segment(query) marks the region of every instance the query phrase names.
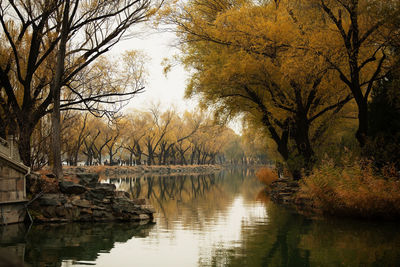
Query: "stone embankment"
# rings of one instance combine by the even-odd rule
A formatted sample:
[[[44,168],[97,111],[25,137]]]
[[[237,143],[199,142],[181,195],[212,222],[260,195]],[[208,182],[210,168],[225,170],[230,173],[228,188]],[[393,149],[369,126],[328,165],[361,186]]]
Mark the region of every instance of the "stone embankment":
[[[30,180],[32,190],[37,192],[29,204],[29,211],[35,222],[62,222],[83,221],[87,222],[114,221],[137,221],[148,222],[153,220],[154,209],[146,203],[145,199],[131,199],[130,194],[124,191],[116,191],[115,185],[98,183],[99,175],[95,173],[77,173],[73,181],[67,181],[57,184],[54,178],[43,178],[37,175],[33,175]],[[47,182],[52,179],[54,182]]]
[[[117,191],[115,185],[100,183],[102,176],[125,175],[171,175],[201,173],[208,173],[222,170],[224,166],[212,165],[192,165],[190,166],[112,166],[64,167],[65,182],[60,183],[57,182],[53,175],[44,170],[41,175],[32,174],[28,182],[32,199],[29,203],[29,211],[34,221],[39,222],[61,222],[84,221],[96,222],[99,221],[136,221],[147,222],[153,220],[154,209],[147,203],[145,199],[133,199],[128,192],[122,191]]]

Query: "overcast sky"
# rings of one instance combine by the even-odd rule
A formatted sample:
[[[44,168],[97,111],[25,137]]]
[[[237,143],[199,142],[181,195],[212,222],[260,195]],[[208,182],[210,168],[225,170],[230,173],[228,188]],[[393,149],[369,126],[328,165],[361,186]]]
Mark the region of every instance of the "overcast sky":
[[[128,108],[133,108],[142,109],[148,107],[152,103],[160,102],[163,108],[167,108],[174,104],[179,111],[191,110],[197,105],[196,101],[183,98],[188,75],[181,65],[175,66],[165,77],[161,63],[164,58],[170,58],[179,51],[173,47],[175,36],[173,33],[161,33],[149,28],[146,32],[141,33],[139,38],[133,38],[128,40],[122,41],[112,48],[112,54],[118,54],[124,51],[133,49],[142,51],[148,56],[150,61],[146,65],[148,76],[145,92],[136,97],[130,101]]]
[[[170,58],[179,51],[173,45],[176,41],[175,34],[168,32],[157,32],[156,30],[143,27],[139,36],[141,36],[122,41],[113,47],[110,56],[119,54],[126,50],[138,50],[142,51],[148,56],[150,61],[146,65],[148,76],[145,92],[133,98],[125,110],[134,109],[144,110],[149,107],[151,103],[160,103],[164,110],[174,105],[180,113],[186,110],[191,111],[197,106],[197,100],[193,99],[184,99],[184,94],[187,80],[189,76],[182,66],[178,65],[173,67],[169,73],[165,77],[161,63],[164,58]],[[230,127],[240,134],[241,128],[241,122],[235,121],[229,123]]]

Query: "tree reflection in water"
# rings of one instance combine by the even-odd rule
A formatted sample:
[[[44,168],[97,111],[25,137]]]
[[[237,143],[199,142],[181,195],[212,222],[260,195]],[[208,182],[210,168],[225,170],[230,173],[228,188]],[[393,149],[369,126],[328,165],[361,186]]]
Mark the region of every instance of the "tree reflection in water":
[[[400,231],[395,223],[373,222],[327,218],[314,220],[304,217],[284,208],[269,202],[260,186],[254,178],[254,173],[247,170],[232,170],[227,172],[207,175],[184,175],[153,177],[122,178],[109,179],[122,190],[129,190],[133,195],[141,197],[148,197],[159,213],[157,223],[172,232],[179,231],[178,225],[189,231],[205,233],[207,239],[214,240],[214,235],[219,235],[218,231],[230,231],[233,221],[228,218],[240,209],[233,204],[239,198],[243,198],[242,206],[248,209],[255,208],[248,203],[254,203],[256,198],[263,201],[266,213],[265,218],[254,216],[248,222],[245,216],[240,218],[240,237],[231,232],[231,236],[224,236],[225,240],[209,241],[204,253],[200,253],[197,264],[203,266],[357,266],[362,265],[397,266],[400,262]]]
[[[251,180],[257,187],[242,187],[243,183],[247,181],[245,178],[254,174],[254,170],[244,169],[232,169],[223,172],[204,174],[161,175],[159,176],[146,175],[133,177],[129,176],[110,177],[102,181],[115,184],[118,190],[123,190],[129,192],[136,198],[148,198],[156,210],[158,218],[157,222],[168,224],[168,219],[183,216],[190,220],[194,219],[193,213],[200,213],[210,218],[214,213],[226,208],[228,204],[232,202],[236,195],[243,192],[247,194],[250,199],[254,200],[256,194],[260,187],[257,181]],[[189,216],[182,214],[182,209],[193,214]],[[188,220],[187,225],[192,224]]]
[[[250,170],[232,170],[223,173],[192,175],[128,177],[111,177],[106,181],[115,183],[120,190],[126,190],[136,197],[148,197],[158,212],[156,216],[157,225],[141,226],[129,224],[95,224],[39,225],[33,226],[31,230],[20,235],[20,240],[11,237],[17,231],[11,229],[0,231],[1,246],[6,247],[19,255],[34,266],[65,266],[91,264],[102,266],[289,266],[400,266],[400,230],[396,223],[373,222],[326,218],[322,219],[314,219],[306,218],[282,207],[272,204],[262,191],[262,187]]]
[[[19,246],[24,253],[18,256],[23,258],[31,267],[42,266],[61,266],[63,261],[84,262],[89,265],[97,259],[99,253],[109,253],[117,242],[125,243],[132,238],[144,238],[148,236],[154,224],[141,225],[137,223],[70,223],[68,224],[44,224],[34,225],[28,229],[23,224],[6,226],[1,230],[4,230],[0,236],[0,245],[4,251],[9,250],[15,250],[14,247]]]

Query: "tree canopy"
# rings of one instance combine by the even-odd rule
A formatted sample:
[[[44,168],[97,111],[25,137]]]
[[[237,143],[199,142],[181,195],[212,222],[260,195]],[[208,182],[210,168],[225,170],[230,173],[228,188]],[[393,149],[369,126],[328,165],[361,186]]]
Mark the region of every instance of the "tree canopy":
[[[398,28],[392,27],[393,19],[399,16],[399,7],[396,1],[304,1],[259,1],[193,0],[191,1],[178,1],[164,10],[165,14],[164,21],[173,26],[179,38],[179,44],[182,54],[180,59],[191,71],[191,78],[186,91],[188,97],[199,95],[203,105],[213,109],[217,118],[225,119],[234,117],[239,114],[245,114],[246,121],[252,121],[254,127],[262,127],[274,143],[281,157],[286,162],[294,177],[300,177],[300,169],[310,170],[315,162],[315,151],[324,141],[337,121],[356,112],[358,119],[357,139],[362,147],[368,134],[368,126],[365,120],[368,97],[379,81],[383,79],[395,66],[394,56],[388,45],[398,34]]]
[[[62,99],[60,105],[61,109],[78,109],[85,108],[99,113],[106,110],[98,108],[98,104],[114,103],[119,96],[126,99],[141,91],[144,87],[133,80],[126,87],[116,86],[114,77],[110,76],[111,72],[107,69],[100,70],[98,66],[97,73],[85,71],[95,60],[99,58],[121,39],[129,37],[132,33],[131,29],[133,25],[146,21],[159,7],[162,2],[149,0],[131,1],[120,0],[106,1],[77,0],[59,1],[50,1],[44,0],[36,1],[9,1],[1,0],[0,5],[1,42],[0,49],[0,57],[1,61],[0,74],[1,91],[0,96],[0,115],[2,135],[9,134],[14,134],[18,135],[20,154],[25,164],[30,165],[30,138],[35,126],[43,116],[52,111],[56,92],[62,89],[59,95]],[[101,71],[105,74],[97,83],[96,88],[89,87],[94,75],[99,75]]]

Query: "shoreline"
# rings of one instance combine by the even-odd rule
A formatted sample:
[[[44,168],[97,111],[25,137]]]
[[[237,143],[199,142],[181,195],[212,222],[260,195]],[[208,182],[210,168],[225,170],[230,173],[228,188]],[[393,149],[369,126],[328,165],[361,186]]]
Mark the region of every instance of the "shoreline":
[[[366,221],[399,221],[400,217],[398,216],[386,217],[379,214],[373,214],[369,216],[364,216],[361,214],[354,213],[354,214],[344,212],[342,213],[336,212],[329,210],[323,209],[323,207],[317,205],[314,201],[311,196],[301,192],[299,182],[288,179],[279,179],[271,184],[269,192],[266,193],[274,203],[293,210],[301,215],[312,218],[342,218]]]
[[[134,174],[175,174],[200,173],[204,173],[217,172],[223,170],[227,168],[227,166],[219,165],[153,165],[149,166],[145,165],[129,166],[111,166],[101,165],[99,166],[64,166],[63,169],[65,176],[74,175],[81,173],[96,173],[100,175],[111,175]]]
[[[149,223],[153,222],[155,210],[146,199],[142,199],[134,198],[130,193],[123,191],[118,191],[114,185],[101,183],[103,179],[109,176],[129,175],[148,176],[154,175],[171,176],[198,174],[209,174],[221,171],[232,166],[212,165],[187,165],[161,166],[156,165],[152,166],[63,166],[64,177],[64,181],[58,182],[51,170],[45,168],[37,172],[31,174],[29,180],[30,200],[28,209],[34,222],[45,223],[88,222],[135,221],[143,223]]]

